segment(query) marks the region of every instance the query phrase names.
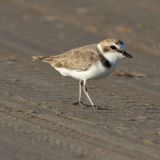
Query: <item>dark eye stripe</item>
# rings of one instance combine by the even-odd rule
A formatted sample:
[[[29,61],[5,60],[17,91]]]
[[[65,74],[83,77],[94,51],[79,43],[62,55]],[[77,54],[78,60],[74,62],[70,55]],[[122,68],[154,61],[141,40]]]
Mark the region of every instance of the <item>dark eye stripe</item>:
[[[117,49],[114,45],[111,45],[110,48],[114,50]]]

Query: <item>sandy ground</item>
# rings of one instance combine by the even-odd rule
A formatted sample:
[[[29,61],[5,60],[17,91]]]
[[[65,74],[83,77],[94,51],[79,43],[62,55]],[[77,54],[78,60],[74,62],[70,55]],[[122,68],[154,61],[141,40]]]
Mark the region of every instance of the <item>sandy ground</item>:
[[[159,19],[160,13],[160,0],[151,1],[147,0],[131,1],[127,0],[65,0],[0,0],[0,160],[77,160],[83,159],[88,160],[160,160],[160,51],[160,23]],[[113,75],[105,79],[88,81],[88,86],[89,92],[96,104],[101,106],[101,110],[95,110],[90,107],[71,105],[78,99],[78,81],[72,79],[68,77],[62,77],[48,65],[40,62],[34,62],[30,59],[32,55],[54,55],[73,48],[87,44],[100,42],[98,41],[112,37],[122,39],[126,42],[128,50],[134,56],[134,60],[124,59],[119,68]],[[84,97],[84,102],[88,102]]]

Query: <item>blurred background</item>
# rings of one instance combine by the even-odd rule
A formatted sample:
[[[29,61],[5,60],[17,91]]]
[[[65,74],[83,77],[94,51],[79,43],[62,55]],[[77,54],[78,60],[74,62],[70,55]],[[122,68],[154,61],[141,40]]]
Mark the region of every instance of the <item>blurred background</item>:
[[[158,55],[159,43],[159,36],[156,34],[159,33],[159,1],[155,0],[152,2],[149,0],[142,0],[134,2],[126,0],[121,0],[118,2],[115,0],[86,1],[86,0],[77,1],[73,0],[66,1],[62,0],[37,0],[28,1],[22,0],[1,0],[1,30],[8,32],[8,40],[12,34],[12,38],[17,37],[14,41],[24,39],[29,42],[38,46],[40,44],[43,50],[50,52],[60,51],[83,45],[87,43],[94,43],[108,37],[114,37],[122,39],[126,42],[130,49],[142,51],[148,54]],[[0,36],[4,36],[7,38],[6,34]],[[39,50],[44,54],[44,51]],[[25,47],[25,44],[21,45]]]
[[[116,160],[125,159],[149,160],[160,159],[160,49],[160,1],[158,0],[92,0],[0,0],[0,159],[7,160],[22,160],[67,159],[71,160],[86,159],[118,159]],[[91,81],[89,85],[89,91],[95,100],[95,103],[104,107],[102,110],[95,110],[81,106],[73,106],[72,104],[77,98],[78,82],[72,79],[60,76],[59,74],[46,64],[32,61],[31,57],[34,55],[55,55],[76,47],[98,42],[107,38],[115,38],[123,40],[126,44],[128,52],[132,54],[134,58],[133,60],[123,59],[119,69],[109,78],[97,81]]]

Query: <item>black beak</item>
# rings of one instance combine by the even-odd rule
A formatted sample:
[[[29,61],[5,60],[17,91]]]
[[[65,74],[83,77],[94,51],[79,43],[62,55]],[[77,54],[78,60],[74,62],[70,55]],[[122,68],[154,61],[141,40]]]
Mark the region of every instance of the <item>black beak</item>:
[[[125,57],[129,58],[133,58],[132,55],[131,55],[125,51],[121,51],[121,52]]]

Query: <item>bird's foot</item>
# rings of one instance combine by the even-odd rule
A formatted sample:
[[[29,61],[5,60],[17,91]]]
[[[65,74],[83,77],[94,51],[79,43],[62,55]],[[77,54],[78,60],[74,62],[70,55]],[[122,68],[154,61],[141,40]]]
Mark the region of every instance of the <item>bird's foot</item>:
[[[84,104],[82,101],[78,101],[78,102],[73,103],[73,105],[77,105],[81,104],[85,105]]]
[[[107,110],[109,109],[96,105],[93,104],[93,105],[86,104],[81,101],[79,101],[72,104],[75,105],[84,105],[86,107],[92,107],[93,109],[102,110]]]
[[[86,108],[87,107],[92,107],[93,109],[102,110],[108,110],[108,108],[103,107],[96,105],[92,105],[84,104]]]

